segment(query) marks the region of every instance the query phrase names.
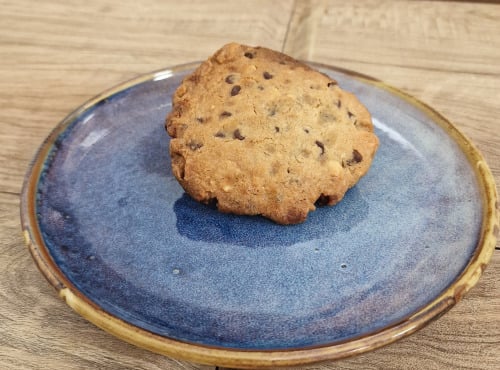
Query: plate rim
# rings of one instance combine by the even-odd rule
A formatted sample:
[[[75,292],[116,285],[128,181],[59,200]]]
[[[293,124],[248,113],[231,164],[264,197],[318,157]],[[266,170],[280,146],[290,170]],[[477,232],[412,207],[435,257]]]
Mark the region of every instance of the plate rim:
[[[478,281],[490,260],[494,251],[499,231],[500,215],[497,191],[493,175],[481,153],[467,137],[447,119],[433,108],[412,96],[375,78],[347,69],[314,62],[306,62],[315,68],[323,68],[342,73],[368,84],[382,89],[402,99],[430,117],[432,121],[443,129],[459,147],[473,168],[483,204],[483,215],[480,236],[471,259],[455,280],[435,299],[419,309],[408,317],[379,330],[348,340],[317,346],[280,350],[255,350],[224,348],[182,341],[156,334],[127,322],[105,311],[79,291],[64,275],[50,255],[38,225],[36,213],[36,189],[45,163],[57,138],[65,131],[74,120],[99,103],[117,93],[145,82],[168,78],[174,74],[193,69],[202,62],[191,62],[143,74],[108,89],[87,101],[59,122],[38,148],[25,176],[21,194],[20,205],[21,226],[25,242],[40,272],[56,290],[60,298],[77,313],[100,328],[127,342],[154,352],[181,359],[209,365],[246,368],[302,365],[321,361],[341,359],[373,350],[396,341],[413,333],[451,309]]]

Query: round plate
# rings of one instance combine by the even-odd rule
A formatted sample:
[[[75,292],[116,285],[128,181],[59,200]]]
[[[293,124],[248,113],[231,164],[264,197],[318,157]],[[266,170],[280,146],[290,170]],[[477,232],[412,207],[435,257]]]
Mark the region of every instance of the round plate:
[[[336,68],[311,64],[337,80],[341,87],[356,94],[372,114],[381,145],[369,172],[335,207],[323,207],[311,213],[304,224],[283,227],[263,218],[227,215],[192,200],[183,191],[171,173],[164,120],[171,107],[172,92],[198,64],[189,64],[140,77],[93,98],[59,124],[41,147],[26,178],[21,205],[22,225],[27,243],[38,267],[68,305],[96,325],[127,341],[159,353],[203,363],[237,367],[293,365],[340,358],[374,349],[411,333],[452,307],[477,281],[495,247],[498,224],[496,188],[491,174],[481,155],[466,138],[443,117],[416,100],[373,79]]]

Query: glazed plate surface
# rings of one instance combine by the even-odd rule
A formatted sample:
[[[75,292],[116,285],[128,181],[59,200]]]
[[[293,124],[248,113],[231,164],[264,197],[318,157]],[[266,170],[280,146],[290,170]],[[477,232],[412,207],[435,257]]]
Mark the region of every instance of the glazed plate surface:
[[[370,170],[337,206],[318,208],[303,224],[283,227],[263,218],[226,215],[187,197],[171,173],[168,150],[169,138],[163,127],[174,89],[197,65],[191,64],[140,77],[93,99],[63,121],[42,146],[26,179],[22,202],[22,219],[27,241],[40,270],[74,309],[99,326],[128,341],[162,353],[201,362],[237,366],[304,363],[330,358],[337,358],[372,349],[410,333],[448,309],[475,283],[495,248],[493,225],[498,222],[494,205],[496,197],[492,176],[479,154],[462,135],[442,117],[419,102],[374,80],[326,66],[315,66],[336,79],[341,87],[356,94],[370,111],[381,145]]]

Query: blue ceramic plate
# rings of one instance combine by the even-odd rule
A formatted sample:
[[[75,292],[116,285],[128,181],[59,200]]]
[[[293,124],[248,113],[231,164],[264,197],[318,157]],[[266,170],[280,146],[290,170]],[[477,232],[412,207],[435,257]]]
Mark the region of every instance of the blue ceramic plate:
[[[197,65],[192,64],[144,76],[112,90],[90,101],[60,124],[40,149],[25,185],[22,208],[23,226],[28,244],[40,269],[72,307],[96,324],[129,341],[159,352],[203,362],[234,365],[294,364],[344,356],[380,346],[412,332],[451,306],[459,297],[457,287],[465,282],[465,292],[472,286],[489,259],[495,243],[491,245],[495,192],[490,173],[479,154],[461,134],[430,108],[372,79],[328,67],[314,65],[337,80],[341,87],[356,94],[371,112],[381,145],[369,173],[336,206],[317,209],[302,225],[280,226],[263,218],[227,215],[192,200],[183,191],[172,174],[168,155],[169,138],[164,129],[164,120],[171,107],[171,95],[184,77]]]

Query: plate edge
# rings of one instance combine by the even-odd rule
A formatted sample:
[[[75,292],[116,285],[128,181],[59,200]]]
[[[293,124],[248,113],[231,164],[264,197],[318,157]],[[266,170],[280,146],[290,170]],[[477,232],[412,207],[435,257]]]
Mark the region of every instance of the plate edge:
[[[217,348],[183,342],[157,335],[128,323],[102,310],[79,292],[62,274],[48,252],[36,223],[36,190],[43,164],[51,151],[53,143],[72,121],[97,103],[118,92],[144,82],[151,81],[157,76],[166,76],[169,72],[184,71],[197,66],[200,62],[193,62],[145,74],[118,85],[89,100],[70,114],[57,125],[41,145],[30,165],[24,180],[21,195],[21,225],[25,242],[40,271],[70,307],[95,325],[128,342],[151,351],[204,364],[250,368],[266,366],[290,366],[343,358],[373,350],[407,336],[439,317],[459,301],[476,284],[491,258],[496,245],[498,235],[500,214],[496,187],[492,173],[481,154],[471,141],[443,116],[425,103],[398,89],[385,84],[379,80],[359,73],[318,63],[307,62],[316,68],[324,68],[347,74],[354,78],[378,87],[398,96],[428,114],[450,135],[467,157],[475,172],[483,201],[483,214],[481,234],[473,256],[458,278],[432,302],[423,307],[407,319],[379,331],[348,342],[343,342],[325,346],[286,350],[244,350]]]

